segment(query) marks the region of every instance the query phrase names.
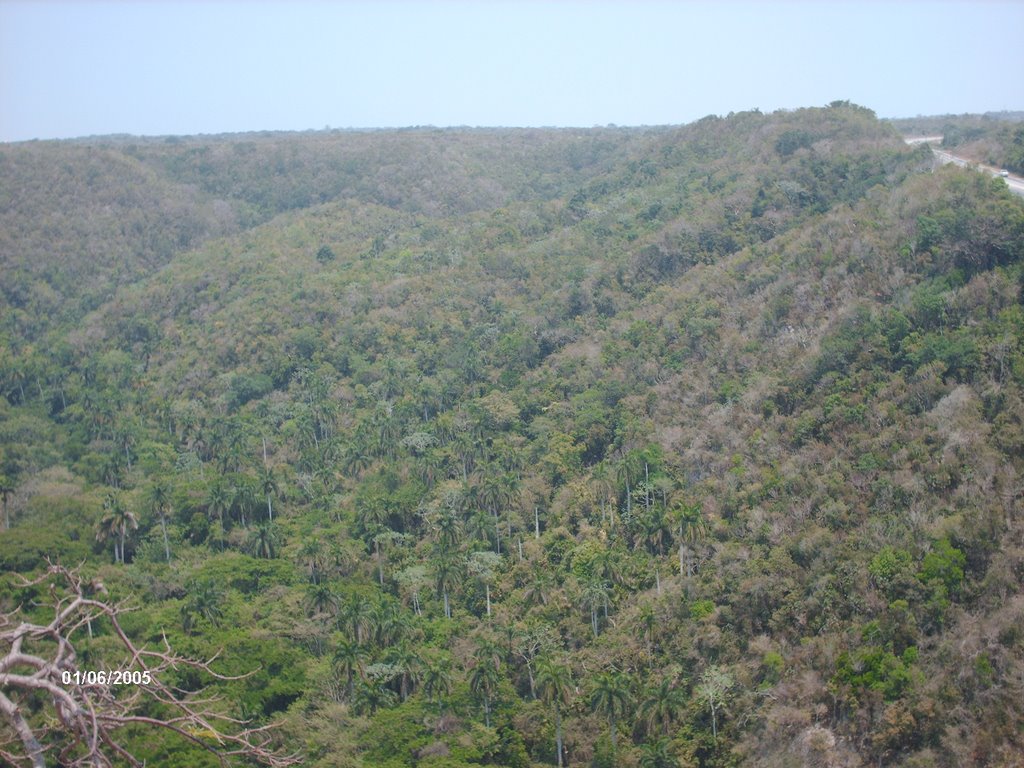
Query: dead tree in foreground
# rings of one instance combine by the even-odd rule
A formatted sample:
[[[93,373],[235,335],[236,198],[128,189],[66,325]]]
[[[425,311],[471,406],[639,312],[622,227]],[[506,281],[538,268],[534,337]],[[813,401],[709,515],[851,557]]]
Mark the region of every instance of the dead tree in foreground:
[[[298,756],[281,754],[272,744],[271,726],[255,727],[218,711],[216,700],[198,691],[181,690],[165,682],[178,669],[191,669],[220,680],[234,679],[215,673],[209,666],[214,659],[199,661],[178,656],[164,638],[161,651],[139,647],[123,630],[118,620],[125,607],[108,602],[106,591],[101,583],[83,581],[77,570],[51,564],[46,573],[32,581],[23,581],[22,587],[48,586],[54,619],[45,625],[18,620],[18,611],[0,614],[0,712],[11,728],[0,727],[0,759],[13,765],[43,768],[49,758],[58,765],[97,768],[112,766],[115,759],[137,767],[143,765],[123,746],[123,728],[145,726],[171,731],[218,756],[225,766],[235,757],[248,761],[255,760],[276,768],[300,762]],[[105,664],[104,669],[83,670],[78,663],[72,636],[89,631],[99,622],[109,622],[122,657]]]

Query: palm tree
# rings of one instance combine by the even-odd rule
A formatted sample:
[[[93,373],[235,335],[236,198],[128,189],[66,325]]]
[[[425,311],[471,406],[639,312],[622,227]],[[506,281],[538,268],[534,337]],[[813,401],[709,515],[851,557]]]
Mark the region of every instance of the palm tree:
[[[323,542],[319,537],[314,537],[304,541],[298,553],[299,560],[308,569],[310,580],[313,584],[319,584],[321,575],[325,562],[325,554]]]
[[[358,593],[353,593],[346,603],[341,615],[342,623],[351,633],[357,644],[362,645],[372,626],[372,615],[371,606],[368,600]]]
[[[468,565],[470,573],[478,579],[485,586],[486,606],[487,617],[491,617],[491,600],[490,587],[495,577],[495,573],[501,565],[501,556],[495,553],[487,551],[485,552],[474,552],[470,557]]]
[[[315,614],[322,614],[331,612],[337,609],[337,598],[329,586],[323,583],[314,583],[307,586],[306,594],[306,603],[309,609]]]
[[[355,691],[354,686],[356,677],[362,676],[368,653],[357,641],[342,639],[336,648],[333,658],[333,665],[336,671],[345,676],[349,702],[353,701],[355,697]]]
[[[280,538],[276,527],[269,520],[258,524],[251,533],[248,548],[252,555],[259,558],[272,559],[277,556],[277,550]]]
[[[353,478],[358,479],[364,470],[368,468],[372,460],[367,451],[365,451],[360,441],[354,441],[349,443],[344,452],[342,460],[342,468]]]
[[[119,423],[115,431],[115,440],[124,452],[127,469],[129,473],[132,471],[132,450],[137,442],[137,426],[131,421]]]
[[[497,665],[497,660],[491,655],[486,655],[481,658],[478,654],[477,664],[473,667],[469,679],[471,690],[483,699],[486,725],[490,728],[490,703],[500,681],[500,675]]]
[[[536,680],[538,691],[542,699],[554,709],[556,729],[556,743],[557,765],[562,768],[563,764],[563,747],[561,713],[562,705],[568,703],[572,689],[571,673],[568,667],[548,659],[538,661]]]
[[[627,514],[631,516],[632,512],[631,500],[632,494],[632,490],[631,485],[640,472],[640,466],[641,464],[640,455],[635,449],[624,453],[621,457],[615,468],[616,481],[625,486],[625,495],[627,506]]]
[[[473,656],[478,660],[483,659],[491,659],[496,666],[500,666],[502,658],[502,647],[498,641],[492,636],[488,635],[483,635],[476,638],[477,648]]]
[[[394,701],[394,693],[378,682],[363,680],[356,690],[353,699],[355,709],[360,713],[374,714],[379,708],[391,705]]]
[[[539,564],[535,562],[531,568],[531,574],[524,587],[523,599],[526,606],[530,607],[534,605],[546,605],[550,598],[551,592],[554,586],[550,573]]]
[[[595,638],[599,635],[598,614],[599,609],[604,606],[606,614],[610,591],[609,585],[600,578],[591,578],[584,586],[580,595],[581,602],[590,612],[592,628]]]
[[[375,439],[377,455],[390,459],[394,457],[399,433],[398,419],[394,415],[393,403],[388,400],[380,400],[376,407],[372,419],[375,432]]]
[[[675,509],[673,514],[679,525],[679,563],[681,576],[692,577],[693,573],[692,554],[691,548],[706,538],[708,530],[699,502],[691,504],[681,504]]]
[[[224,529],[224,514],[229,511],[232,505],[232,495],[229,489],[222,479],[218,479],[211,484],[206,499],[207,514],[210,517],[216,516],[219,520],[222,529]]]
[[[414,688],[421,678],[423,663],[420,657],[407,642],[404,641],[398,645],[393,647],[387,656],[388,661],[398,669],[401,701],[406,701]]]
[[[409,628],[409,620],[402,614],[397,603],[389,597],[382,596],[372,607],[370,611],[370,624],[372,628],[372,636],[377,645],[383,648],[390,646],[402,637]]]
[[[221,606],[223,595],[213,582],[207,581],[199,582],[191,581],[188,586],[189,597],[181,609],[182,624],[185,631],[190,634],[195,624],[195,619],[199,617],[204,618],[215,627],[219,626],[219,622],[223,616]]]
[[[388,530],[386,524],[390,516],[390,512],[384,499],[375,496],[367,499],[360,499],[357,503],[357,524],[364,540],[368,544],[372,542],[378,567],[379,583],[383,586],[383,567],[380,546],[381,540],[378,535]]]
[[[659,684],[648,690],[645,697],[639,706],[639,716],[649,734],[660,725],[665,735],[668,736],[671,725],[685,706],[686,700],[683,692],[670,677],[664,677]]]
[[[613,547],[607,547],[598,552],[593,561],[595,573],[611,585],[626,586],[629,578],[623,561],[621,549]]]
[[[450,601],[449,595],[462,581],[462,563],[455,557],[443,553],[435,562],[434,566],[435,576],[435,583],[438,594],[442,596],[446,618],[451,619]]]
[[[500,480],[502,487],[502,502],[506,509],[507,534],[510,542],[513,534],[513,520],[512,516],[513,510],[521,498],[520,481],[515,474],[510,471],[506,471],[501,475]]]
[[[642,526],[645,545],[650,553],[656,556],[653,562],[653,567],[656,584],[657,594],[661,596],[660,565],[660,557],[664,554],[665,542],[671,539],[671,531],[663,507],[657,504],[647,508],[642,520]]]
[[[122,457],[119,452],[114,452],[108,455],[103,467],[103,480],[106,484],[118,489],[121,489],[121,482],[125,469],[125,465]]]
[[[486,509],[479,508],[472,513],[466,522],[466,533],[474,539],[490,546],[491,518]]]
[[[508,503],[510,498],[508,485],[500,474],[492,467],[488,467],[479,490],[480,501],[487,507],[494,519],[494,526],[496,537],[496,553],[501,554],[500,519],[500,507]]]
[[[679,763],[669,752],[669,740],[665,736],[652,742],[649,742],[643,745],[640,759],[640,768],[678,768]]]
[[[256,505],[256,492],[250,477],[243,475],[237,476],[237,481],[232,487],[231,494],[232,500],[231,507],[238,515],[241,523],[243,527],[248,527],[246,513],[251,513]]]
[[[151,509],[158,517],[161,525],[166,561],[170,563],[170,557],[168,536],[167,529],[167,510],[170,504],[170,492],[165,482],[158,481],[150,488],[149,495],[149,500]]]
[[[128,532],[139,528],[136,516],[126,507],[119,493],[112,492],[107,495],[103,503],[104,515],[100,520],[97,541],[113,540],[114,544],[115,563],[125,563],[125,545]]]
[[[236,419],[229,423],[220,435],[219,465],[222,473],[230,471],[237,472],[242,465],[243,459],[246,453],[246,441],[248,437],[244,423]]]
[[[434,537],[439,547],[445,552],[449,552],[456,548],[462,538],[462,528],[460,519],[454,509],[445,508],[439,513],[434,523]]]
[[[658,624],[658,616],[653,607],[650,603],[644,603],[641,607],[637,619],[637,625],[643,632],[646,641],[648,656],[653,656],[653,647],[654,631]]]
[[[606,462],[602,461],[593,467],[591,475],[591,479],[600,500],[601,510],[601,521],[604,525],[606,518],[606,507],[612,486],[610,473]],[[614,524],[614,517],[611,522]]]
[[[259,485],[260,491],[265,494],[268,513],[268,521],[273,521],[273,514],[271,497],[280,491],[272,469],[265,465],[260,472]]]
[[[10,520],[8,512],[8,500],[10,495],[14,492],[15,488],[13,483],[6,475],[0,474],[0,497],[2,497],[4,524],[4,530],[10,530]]]
[[[655,503],[644,516],[643,527],[645,539],[648,549],[652,554],[663,555],[666,542],[670,541],[672,534],[663,508]]]
[[[616,747],[616,718],[625,714],[630,702],[630,694],[628,682],[623,674],[615,672],[606,672],[597,676],[594,681],[591,697],[591,709],[596,713],[605,715],[609,721],[613,757]]]
[[[450,660],[442,659],[434,663],[426,665],[423,675],[423,691],[430,703],[438,702],[439,714],[443,713],[444,705],[444,698],[450,694],[452,682],[450,671]]]

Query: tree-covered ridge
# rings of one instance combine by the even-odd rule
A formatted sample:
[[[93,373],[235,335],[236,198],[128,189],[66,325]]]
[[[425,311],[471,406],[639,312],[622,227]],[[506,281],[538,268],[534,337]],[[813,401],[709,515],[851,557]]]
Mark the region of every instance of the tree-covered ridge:
[[[314,765],[1011,765],[1021,750],[1022,207],[999,182],[948,167],[932,173],[929,152],[909,149],[868,111],[841,102],[821,110],[741,114],[673,129],[581,132],[593,155],[572,177],[561,132],[524,134],[503,156],[487,132],[414,132],[422,167],[389,146],[402,134],[358,136],[367,154],[416,180],[401,202],[382,197],[367,184],[304,205],[272,205],[225,237],[209,237],[76,323],[53,330],[46,346],[14,334],[3,362],[0,445],[14,529],[0,535],[0,560],[11,571],[31,572],[45,555],[87,561],[119,595],[136,594],[143,607],[124,624],[142,643],[167,635],[178,650],[207,659],[221,648],[225,676],[253,670],[252,677],[218,686],[242,716],[286,720],[280,738]],[[211,141],[202,192],[256,206],[269,193],[286,195],[227,143]],[[193,166],[172,167],[179,144],[137,146],[133,160],[197,185]],[[508,193],[482,200],[465,189],[465,159],[445,175],[451,157],[473,158]],[[316,179],[316,151],[276,137],[267,144]],[[139,756],[196,765],[196,753],[181,745],[139,743]],[[427,205],[418,197],[428,182],[476,205]],[[551,174],[544,193],[511,179]]]
[[[56,317],[71,322],[109,298],[114,287],[131,283],[208,239],[250,228],[286,211],[303,209],[340,199],[373,202],[401,211],[451,215],[496,207],[518,199],[544,200],[562,195],[564,190],[628,157],[639,137],[656,132],[652,129],[444,131],[420,130],[310,134],[246,134],[194,139],[112,139],[89,142],[34,142],[0,147],[0,214],[3,218],[0,264],[15,277],[5,283],[4,303],[11,311],[5,327],[18,338],[38,339]]]

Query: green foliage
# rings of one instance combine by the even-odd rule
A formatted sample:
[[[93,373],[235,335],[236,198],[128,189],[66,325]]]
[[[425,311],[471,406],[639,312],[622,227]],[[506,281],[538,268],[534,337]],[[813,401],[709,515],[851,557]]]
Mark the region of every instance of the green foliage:
[[[240,374],[232,377],[230,387],[231,407],[238,408],[253,400],[258,399],[269,393],[273,388],[273,380],[265,374],[256,374],[250,375]]]
[[[29,509],[13,529],[0,531],[0,569],[6,572],[29,573],[48,558],[55,561],[68,562],[81,562],[90,558],[94,544],[95,534],[90,522],[96,518],[95,504],[88,499],[76,498],[49,498],[39,495],[32,502]]]
[[[888,594],[898,589],[900,585],[913,570],[913,560],[911,554],[904,550],[891,547],[885,547],[873,558],[869,566],[869,570],[877,586]]]
[[[236,590],[243,594],[252,595],[275,585],[296,583],[297,577],[293,568],[285,563],[265,560],[234,552],[224,552],[212,556],[205,560],[195,574],[198,578]]]
[[[837,669],[833,682],[849,685],[857,693],[868,689],[880,692],[886,701],[896,700],[907,691],[915,679],[913,667],[918,658],[918,651],[916,647],[910,646],[898,657],[889,650],[875,646],[867,646],[851,652],[842,652],[837,661]]]
[[[785,157],[793,154],[796,150],[808,147],[813,143],[814,139],[810,133],[803,130],[797,129],[784,131],[778,138],[775,143],[775,148],[778,153]]]
[[[217,672],[248,677],[217,683],[181,670],[181,686],[206,687],[256,724],[285,720],[281,740],[314,766],[439,766],[556,764],[558,755],[594,765],[867,764],[989,765],[1018,748],[1024,711],[1008,682],[1019,678],[1018,478],[1024,475],[1024,344],[1022,337],[1024,206],[1005,189],[965,169],[937,169],[864,108],[838,101],[826,108],[706,119],[684,128],[355,132],[2,147],[0,190],[25,190],[0,209],[0,486],[13,528],[0,532],[0,566],[29,575],[49,556],[86,563],[138,608],[124,626],[145,641],[218,657]],[[132,739],[141,756],[192,764],[192,748]],[[91,663],[103,655],[104,627],[76,650]]]
[[[689,605],[689,614],[693,619],[698,620],[710,615],[715,612],[715,605],[712,600],[704,599],[695,601]]]
[[[962,551],[952,546],[948,538],[942,538],[933,543],[931,550],[923,557],[918,577],[925,585],[937,582],[941,583],[950,594],[955,594],[959,591],[964,578],[965,555]]]

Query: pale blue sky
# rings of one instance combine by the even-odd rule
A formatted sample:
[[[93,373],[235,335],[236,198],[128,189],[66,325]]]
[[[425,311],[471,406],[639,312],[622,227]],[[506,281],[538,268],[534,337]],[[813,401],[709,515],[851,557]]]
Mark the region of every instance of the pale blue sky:
[[[469,1],[171,2],[27,2],[0,0],[0,141],[122,133],[150,135],[424,125],[586,126],[685,123],[709,114],[822,105],[847,98],[887,117],[1024,108],[1024,2],[696,2]]]

